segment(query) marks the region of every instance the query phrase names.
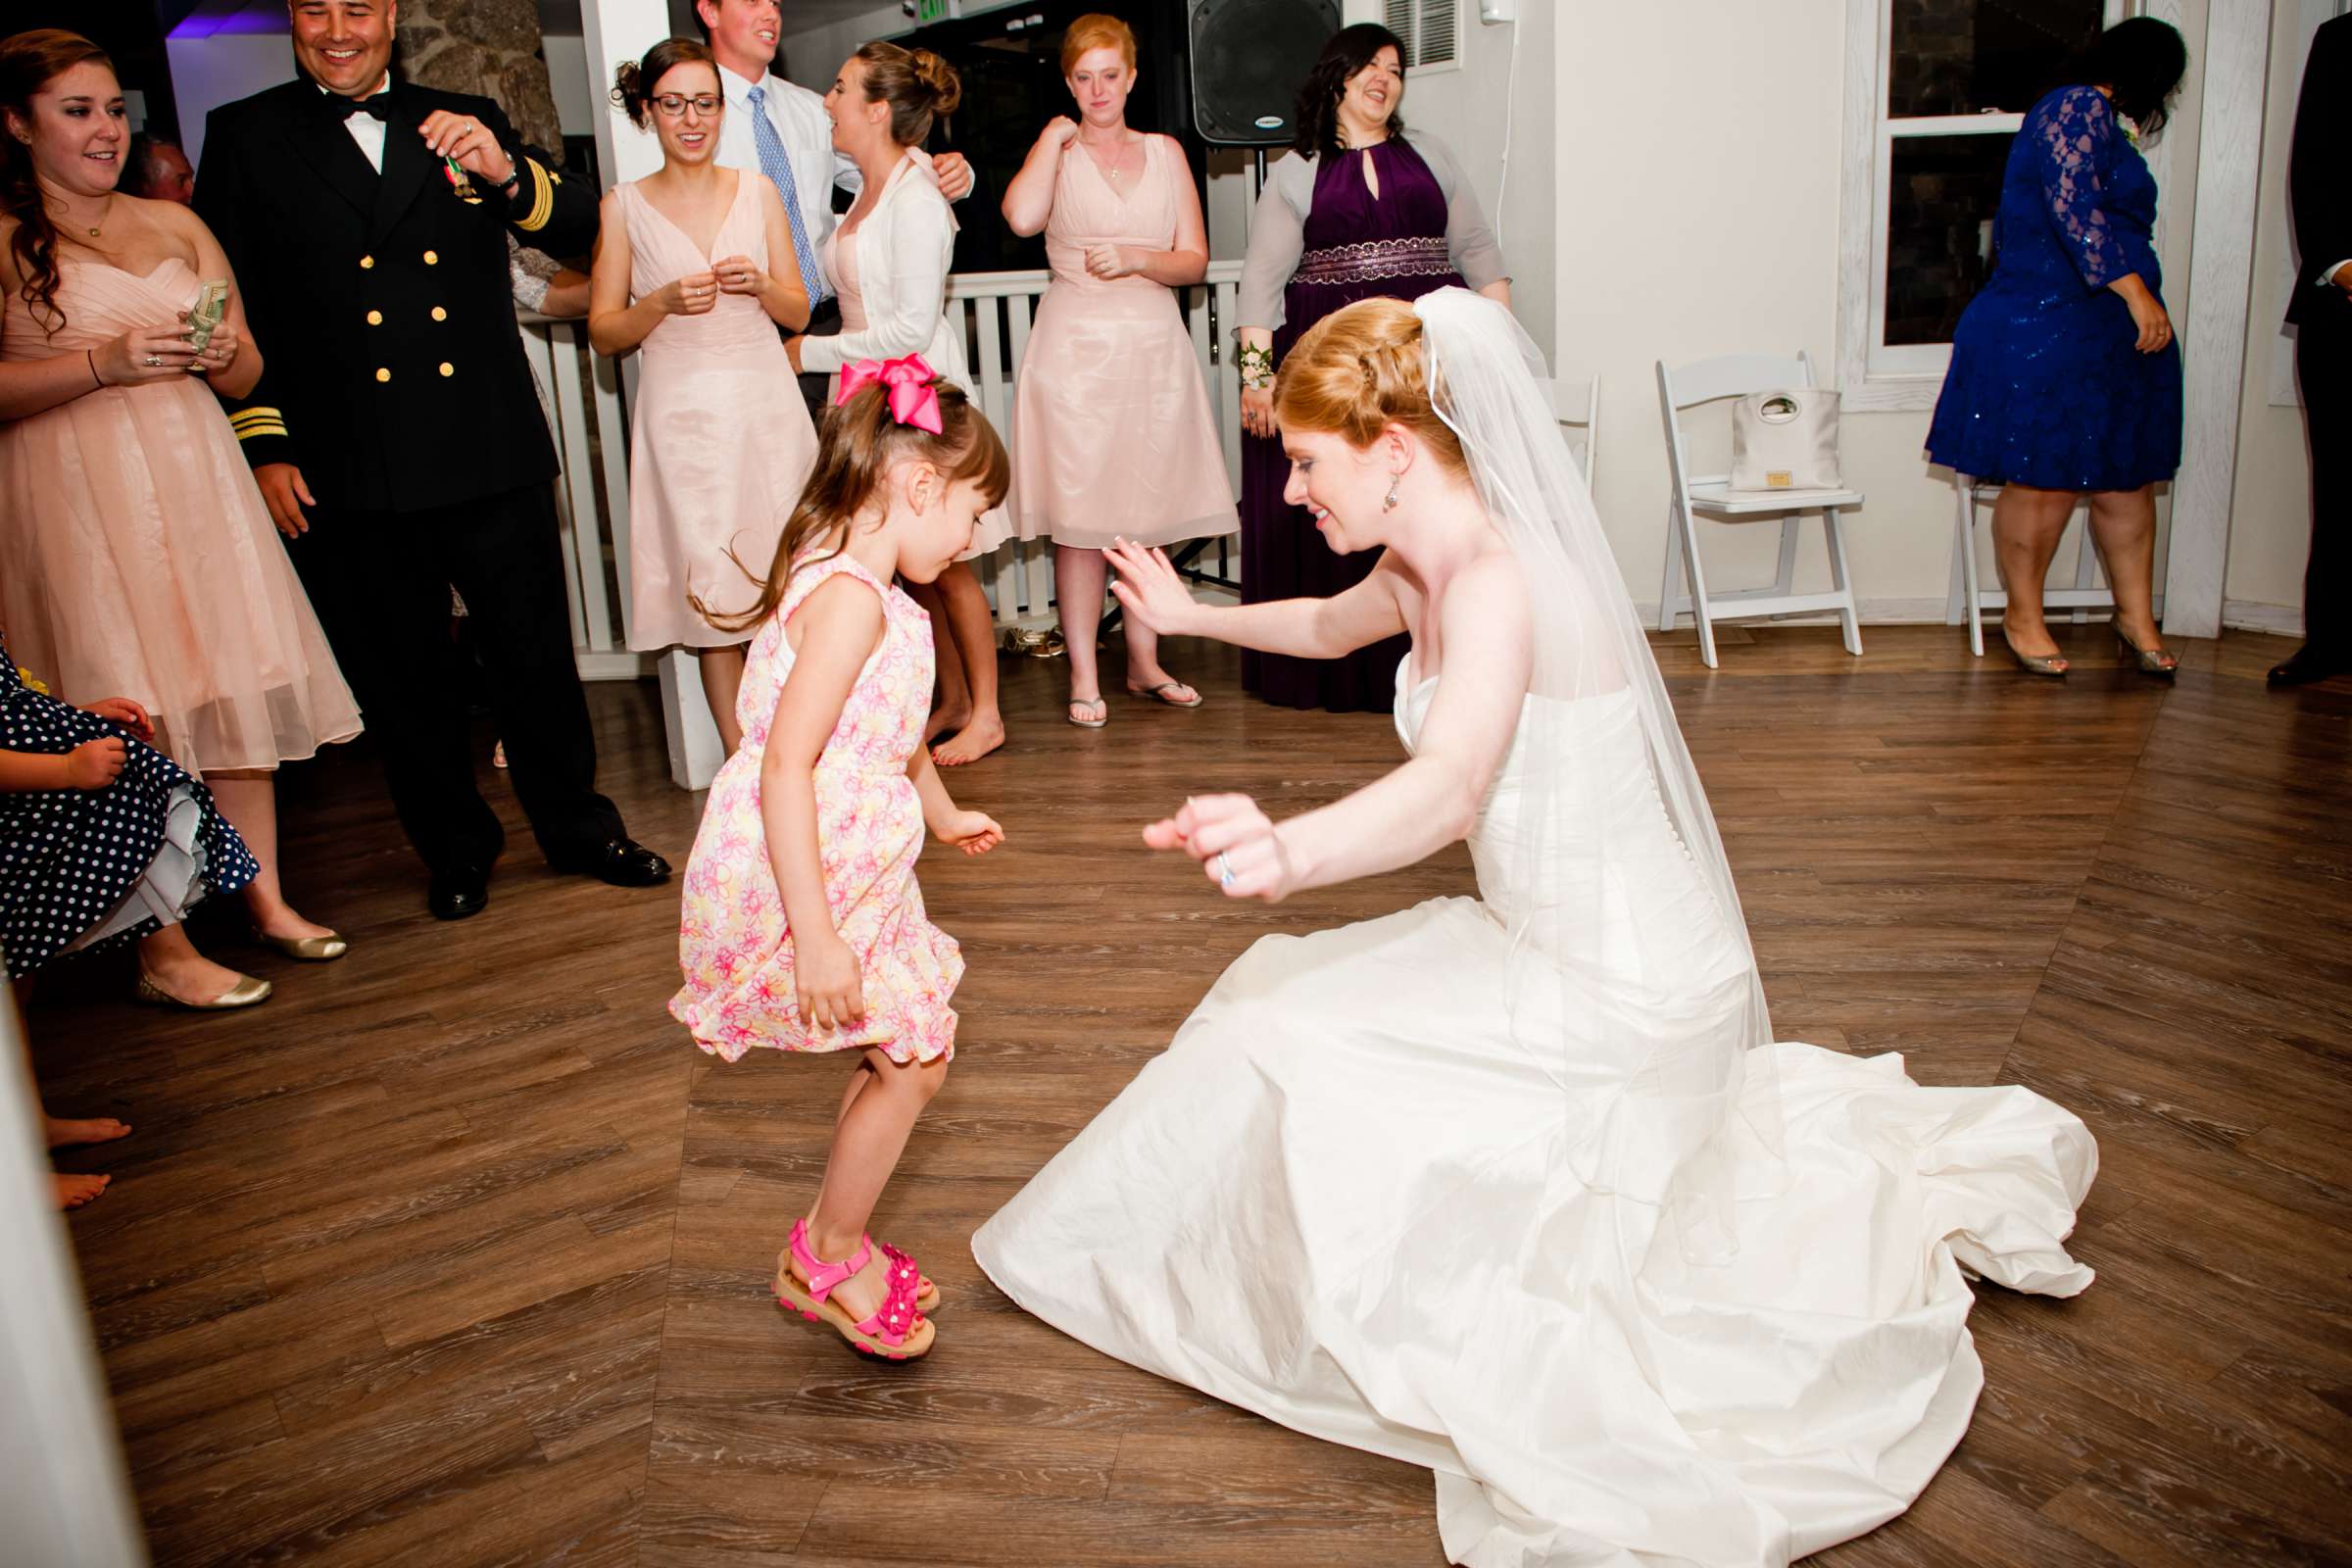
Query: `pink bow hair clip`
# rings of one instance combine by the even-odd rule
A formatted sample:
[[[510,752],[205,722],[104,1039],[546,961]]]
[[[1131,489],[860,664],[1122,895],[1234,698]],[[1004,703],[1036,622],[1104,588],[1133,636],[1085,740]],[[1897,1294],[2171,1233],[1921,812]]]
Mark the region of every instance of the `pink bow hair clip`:
[[[918,352],[889,361],[864,360],[845,368],[836,405],[846,404],[868,384],[878,382],[885,387],[892,419],[903,425],[911,425],[936,435],[944,432],[943,419],[934,381],[938,378]]]

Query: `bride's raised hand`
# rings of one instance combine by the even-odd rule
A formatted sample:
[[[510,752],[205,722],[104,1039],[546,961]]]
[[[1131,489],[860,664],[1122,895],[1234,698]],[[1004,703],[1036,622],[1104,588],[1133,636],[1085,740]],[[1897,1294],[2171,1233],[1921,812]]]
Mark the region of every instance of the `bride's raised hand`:
[[[1181,576],[1163,551],[1142,547],[1120,539],[1104,552],[1105,560],[1117,574],[1110,589],[1127,612],[1148,629],[1163,635],[1185,633],[1187,619],[1200,610]]]
[[[1279,902],[1298,886],[1298,870],[1276,827],[1250,797],[1239,793],[1190,798],[1175,814],[1145,827],[1145,842],[1153,849],[1182,850],[1194,858],[1228,897]]]

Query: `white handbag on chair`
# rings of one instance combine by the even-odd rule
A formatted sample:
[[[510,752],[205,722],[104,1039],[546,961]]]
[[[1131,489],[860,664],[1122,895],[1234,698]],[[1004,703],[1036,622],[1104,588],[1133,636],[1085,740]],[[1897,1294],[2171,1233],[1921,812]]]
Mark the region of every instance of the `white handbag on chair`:
[[[1839,393],[1835,389],[1791,388],[1746,394],[1734,407],[1732,416],[1732,459],[1728,486],[1736,491],[1842,489],[1843,483],[1838,460]]]

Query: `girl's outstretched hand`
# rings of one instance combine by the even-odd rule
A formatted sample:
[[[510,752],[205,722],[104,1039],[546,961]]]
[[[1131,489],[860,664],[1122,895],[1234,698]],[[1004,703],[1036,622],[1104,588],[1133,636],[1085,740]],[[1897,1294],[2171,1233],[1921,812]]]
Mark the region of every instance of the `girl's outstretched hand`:
[[[941,843],[957,847],[968,856],[983,855],[1004,841],[1004,831],[994,819],[979,811],[957,810],[947,816],[935,830],[935,836]]]
[[[128,698],[115,696],[87,705],[84,710],[119,724],[129,731],[144,744],[153,744],[155,734],[151,718],[141,705]]]
[[[1196,860],[1228,897],[1279,902],[1298,887],[1298,870],[1274,824],[1248,795],[1228,794],[1191,798],[1174,815],[1145,827],[1144,841],[1154,850],[1183,850]]]
[[[1149,629],[1159,634],[1181,634],[1180,621],[1198,608],[1183,579],[1162,550],[1146,548],[1120,540],[1102,553],[1117,575],[1110,589],[1129,614]]]

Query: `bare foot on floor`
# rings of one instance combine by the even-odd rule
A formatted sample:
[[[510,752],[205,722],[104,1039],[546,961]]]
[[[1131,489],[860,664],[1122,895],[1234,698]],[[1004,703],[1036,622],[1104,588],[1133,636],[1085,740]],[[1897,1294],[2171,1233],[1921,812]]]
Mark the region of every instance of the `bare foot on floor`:
[[[72,1210],[85,1205],[100,1196],[111,1182],[111,1176],[54,1173],[55,1190],[60,1210]]]
[[[928,745],[943,735],[953,733],[964,727],[970,718],[970,710],[967,706],[950,705],[941,708],[933,712],[926,723],[924,733],[924,744]]]
[[[974,761],[1002,746],[1006,738],[1004,724],[1000,713],[992,711],[975,717],[956,731],[951,739],[933,749],[933,760],[939,766],[958,766]]]
[[[65,1147],[94,1145],[118,1140],[128,1135],[131,1130],[129,1125],[111,1117],[80,1119],[60,1118],[44,1115],[46,1147],[52,1150]]]

